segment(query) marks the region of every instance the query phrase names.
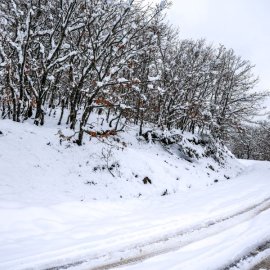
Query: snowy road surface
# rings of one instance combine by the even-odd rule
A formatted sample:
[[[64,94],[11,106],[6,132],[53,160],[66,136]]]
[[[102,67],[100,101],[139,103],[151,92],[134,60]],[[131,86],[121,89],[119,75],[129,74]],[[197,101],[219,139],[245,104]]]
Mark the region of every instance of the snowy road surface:
[[[236,178],[205,188],[149,200],[145,199],[112,201],[75,202],[71,201],[47,206],[30,206],[14,201],[0,200],[0,270],[43,269],[70,264],[69,269],[108,269],[112,267],[122,269],[189,269],[223,269],[270,241],[270,162],[246,162],[246,167],[242,174]],[[264,249],[261,256],[250,261],[249,265],[244,263],[239,266],[246,270],[256,263],[270,255],[269,249]]]

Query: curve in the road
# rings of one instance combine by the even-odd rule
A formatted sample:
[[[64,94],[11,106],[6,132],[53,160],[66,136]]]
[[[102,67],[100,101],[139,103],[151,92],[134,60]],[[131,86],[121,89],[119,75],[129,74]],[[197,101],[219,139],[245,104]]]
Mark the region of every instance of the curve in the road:
[[[211,220],[201,225],[194,226],[187,230],[183,230],[166,235],[156,241],[149,242],[146,244],[138,244],[132,248],[123,249],[112,253],[109,259],[107,254],[97,257],[79,261],[69,264],[48,268],[43,270],[56,270],[71,269],[76,266],[81,265],[89,265],[89,270],[104,270],[111,269],[125,265],[138,263],[149,258],[180,249],[183,247],[219,233],[225,230],[251,219],[262,212],[270,209],[270,198],[267,198],[259,203],[229,216],[216,220]],[[237,262],[224,268],[227,269],[233,265],[237,264]],[[239,260],[243,258],[242,256]]]

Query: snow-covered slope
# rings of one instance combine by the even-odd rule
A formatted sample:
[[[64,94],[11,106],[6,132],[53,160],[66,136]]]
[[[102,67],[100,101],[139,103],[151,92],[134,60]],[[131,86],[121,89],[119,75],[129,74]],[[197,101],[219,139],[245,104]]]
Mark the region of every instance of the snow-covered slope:
[[[52,120],[46,127],[37,127],[30,123],[15,123],[8,120],[0,121],[0,129],[3,133],[0,137],[0,144],[1,198],[7,201],[16,201],[32,205],[54,203],[73,200],[78,201],[86,201],[98,199],[123,199],[167,195],[212,185],[217,185],[221,182],[228,181],[241,171],[241,165],[225,148],[218,151],[222,156],[219,163],[211,157],[203,157],[203,153],[210,150],[191,142],[196,141],[196,137],[190,134],[184,134],[182,141],[183,149],[190,152],[187,160],[180,158],[184,155],[177,147],[171,146],[165,150],[159,143],[148,143],[142,138],[138,140],[136,136],[137,127],[130,127],[128,131],[102,141],[94,138],[89,141],[90,136],[85,136],[85,144],[81,147],[62,138],[62,143],[60,143],[59,129],[61,134],[68,135],[72,134],[71,130],[55,125]],[[194,155],[201,156],[198,160]]]
[[[71,134],[70,130],[62,127],[59,134],[59,127],[52,121],[46,127],[37,127],[30,123],[16,123],[6,120],[0,122],[0,197],[0,269],[39,269],[83,260],[87,261],[85,269],[89,269],[89,259],[97,258],[96,264],[118,260],[124,250],[124,256],[141,251],[136,247],[152,242],[203,226],[237,213],[264,200],[270,195],[266,187],[265,173],[269,172],[268,163],[262,166],[262,177],[254,188],[252,177],[260,177],[255,174],[251,177],[243,164],[236,160],[223,146],[219,145],[215,161],[209,149],[199,143],[196,137],[190,134],[183,134],[181,151],[174,145],[165,149],[158,143],[147,143],[144,139],[136,137],[136,127],[130,127],[127,132],[103,141],[93,138],[85,137],[85,144],[80,147],[62,137],[62,143],[60,134]],[[184,157],[188,150],[197,157]],[[243,170],[246,175],[236,178]]]

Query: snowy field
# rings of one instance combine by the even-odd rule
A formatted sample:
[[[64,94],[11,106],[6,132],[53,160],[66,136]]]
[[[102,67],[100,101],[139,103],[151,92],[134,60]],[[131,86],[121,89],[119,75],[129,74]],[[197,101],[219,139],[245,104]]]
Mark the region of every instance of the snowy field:
[[[216,163],[208,159],[190,163],[166,152],[157,145],[143,145],[131,136],[121,138],[127,146],[113,150],[109,161],[120,166],[111,170],[115,177],[107,170],[100,170],[98,166],[107,166],[102,154],[104,144],[91,142],[80,148],[66,142],[59,143],[56,127],[39,128],[27,123],[19,124],[8,121],[0,121],[0,129],[3,133],[0,137],[0,240],[0,269],[7,270],[46,269],[56,266],[70,265],[68,269],[107,269],[111,266],[122,269],[221,269],[235,262],[261,245],[270,240],[270,162],[263,162],[230,160],[226,168],[218,168]],[[242,269],[248,269],[257,258],[238,265]],[[147,176],[152,183],[144,184],[142,179]],[[260,259],[269,255],[269,251],[265,250]],[[167,189],[168,196],[162,196]],[[210,165],[215,168],[209,170]]]

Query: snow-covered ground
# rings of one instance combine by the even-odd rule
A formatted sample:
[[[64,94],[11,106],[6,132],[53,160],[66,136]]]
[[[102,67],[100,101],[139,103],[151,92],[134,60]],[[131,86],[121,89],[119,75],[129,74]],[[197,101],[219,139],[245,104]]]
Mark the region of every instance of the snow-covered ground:
[[[0,129],[3,133],[0,137],[0,264],[2,270],[43,269],[55,266],[77,263],[69,269],[101,269],[105,265],[118,266],[122,263],[136,261],[135,265],[122,265],[123,269],[218,269],[236,261],[270,239],[270,163],[230,160],[223,169],[208,158],[191,163],[165,152],[159,145],[137,142],[135,136],[121,137],[118,145],[125,143],[126,147],[113,148],[112,153],[108,152],[111,148],[100,142],[90,143],[80,147],[64,142],[60,146],[57,132],[57,128],[53,125],[41,128],[27,123],[21,124],[0,120]],[[111,171],[115,177],[106,169],[106,156],[109,157],[109,166],[116,164]],[[147,176],[153,182],[145,185],[142,180]],[[167,188],[169,196],[161,196]],[[215,168],[209,170],[210,165]]]
[[[60,142],[59,131],[63,134],[69,135],[73,133],[68,128],[56,126],[54,121],[47,121],[46,127],[37,127],[30,123],[19,124],[8,120],[0,122],[0,129],[3,133],[0,137],[0,145],[1,197],[7,201],[15,201],[24,204],[45,206],[49,204],[65,202],[70,200],[79,201],[90,201],[104,199],[116,200],[142,197],[146,198],[160,196],[164,193],[169,194],[195,189],[226,181],[238,174],[243,166],[227,153],[225,165],[221,166],[211,158],[195,159],[192,163],[182,159],[178,156],[165,151],[159,144],[149,144],[144,140],[138,141],[136,137],[137,127],[131,127],[127,133],[120,133],[118,137],[108,139],[103,142],[94,138],[89,142],[89,135],[85,135],[85,145],[79,148],[76,144],[66,141]],[[203,151],[202,147],[186,142],[199,153]],[[142,180],[146,177],[150,178],[151,183],[144,184]]]

